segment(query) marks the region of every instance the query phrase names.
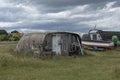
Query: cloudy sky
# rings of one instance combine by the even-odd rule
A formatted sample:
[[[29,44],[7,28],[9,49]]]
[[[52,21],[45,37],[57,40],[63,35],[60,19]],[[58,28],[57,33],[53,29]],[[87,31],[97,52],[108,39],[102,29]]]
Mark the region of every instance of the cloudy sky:
[[[25,32],[27,31],[34,30],[38,30],[42,31],[47,30],[59,30],[75,32],[86,32],[90,29],[94,28],[94,24],[95,26],[96,24],[98,29],[109,30],[115,30],[120,31],[120,0],[0,0],[0,29],[6,29],[7,31],[16,30]]]

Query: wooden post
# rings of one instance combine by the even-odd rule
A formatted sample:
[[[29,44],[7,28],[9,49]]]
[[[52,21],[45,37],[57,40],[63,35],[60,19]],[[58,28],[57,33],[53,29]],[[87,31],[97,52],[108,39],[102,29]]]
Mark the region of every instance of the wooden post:
[[[77,39],[79,44],[80,50],[82,55],[84,55],[82,48],[82,47],[78,38]]]

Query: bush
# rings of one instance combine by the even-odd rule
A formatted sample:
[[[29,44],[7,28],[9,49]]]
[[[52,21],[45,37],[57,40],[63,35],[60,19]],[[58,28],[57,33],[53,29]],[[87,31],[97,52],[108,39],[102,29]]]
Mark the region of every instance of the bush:
[[[11,33],[8,34],[7,32],[3,31],[0,30],[0,41],[17,41],[21,39],[19,38],[21,38],[23,34],[22,34],[17,31],[16,30],[11,32]]]
[[[7,41],[8,40],[8,36],[6,35],[0,35],[0,41]]]
[[[117,41],[117,46],[120,46],[120,41]]]

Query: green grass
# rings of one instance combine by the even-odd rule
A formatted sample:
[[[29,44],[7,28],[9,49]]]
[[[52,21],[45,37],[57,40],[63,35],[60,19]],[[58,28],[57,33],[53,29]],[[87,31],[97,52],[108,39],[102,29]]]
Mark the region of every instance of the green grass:
[[[17,44],[19,42],[17,41],[0,41],[0,44]]]
[[[14,53],[15,46],[13,44],[12,46],[8,46],[0,47],[0,80],[120,80],[120,54],[118,48],[117,50],[99,51],[101,52],[95,51],[84,50],[86,51],[84,52],[88,54],[84,56],[79,56],[75,58],[74,57],[66,56],[62,56],[51,58],[53,59],[49,58],[42,59],[36,58],[32,56],[27,57],[26,55],[22,54],[23,55],[18,55]]]

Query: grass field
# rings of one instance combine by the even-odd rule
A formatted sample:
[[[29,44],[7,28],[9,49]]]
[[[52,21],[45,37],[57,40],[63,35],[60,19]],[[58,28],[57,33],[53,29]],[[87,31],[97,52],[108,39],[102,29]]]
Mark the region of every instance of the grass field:
[[[6,46],[0,47],[0,80],[120,80],[120,52],[118,49],[114,50],[103,51],[97,52],[99,51],[93,51],[85,50],[85,54],[86,53],[88,54],[84,56],[78,56],[75,58],[70,56],[66,56],[50,58],[41,59],[33,57],[34,56],[18,55],[14,54],[15,45],[11,45],[13,46]]]

